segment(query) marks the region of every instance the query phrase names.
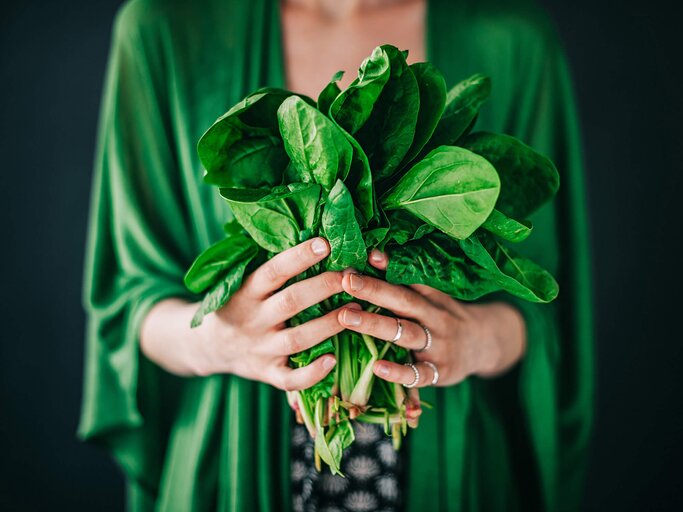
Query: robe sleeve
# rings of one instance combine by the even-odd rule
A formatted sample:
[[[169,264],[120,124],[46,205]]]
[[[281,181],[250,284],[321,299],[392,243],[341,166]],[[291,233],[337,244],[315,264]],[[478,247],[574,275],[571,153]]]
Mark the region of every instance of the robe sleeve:
[[[127,4],[118,14],[115,23],[100,115],[87,242],[83,297],[87,320],[84,392],[78,433],[80,438],[104,446],[121,467],[136,493],[143,489],[155,493],[163,463],[166,435],[183,381],[166,373],[143,356],[139,349],[139,334],[142,321],[154,303],[168,297],[188,297],[182,278],[198,246],[191,238],[170,128],[166,86],[163,79],[163,52],[155,48],[154,30],[142,16],[135,4]]]
[[[560,285],[560,293],[555,302],[545,305],[516,300],[516,304],[525,318],[527,327],[527,351],[520,367],[520,399],[525,411],[539,469],[546,508],[550,510],[579,510],[593,419],[594,377],[592,294],[587,205],[585,194],[584,171],[578,116],[571,77],[565,53],[553,27],[548,21],[536,42],[525,48],[528,65],[527,73],[519,79],[524,86],[519,95],[520,109],[515,134],[534,148],[554,160],[560,175],[560,189],[553,203],[544,207],[554,210],[552,215],[542,214],[538,217],[554,219],[551,226],[538,226],[542,232],[555,234],[544,239],[547,251],[557,253],[556,276]]]

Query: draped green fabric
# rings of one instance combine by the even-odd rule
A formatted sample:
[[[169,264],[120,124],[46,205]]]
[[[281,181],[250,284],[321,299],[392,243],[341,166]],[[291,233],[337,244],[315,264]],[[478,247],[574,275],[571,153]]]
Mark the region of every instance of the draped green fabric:
[[[269,0],[135,1],[125,4],[116,18],[102,106],[91,205],[84,292],[88,321],[84,394],[79,436],[105,447],[125,472],[131,511],[166,510],[287,510],[289,506],[289,433],[291,417],[283,393],[268,386],[227,375],[187,379],[171,376],[140,355],[138,340],[141,322],[154,303],[168,297],[188,297],[181,278],[197,253],[222,237],[221,227],[231,212],[212,187],[204,185],[194,145],[205,129],[230,106],[259,86],[285,86],[278,4]],[[478,128],[515,135],[555,160],[563,182],[557,199],[533,216],[534,233],[519,249],[557,275],[562,289],[558,300],[548,305],[529,304],[501,295],[495,298],[515,303],[526,319],[529,349],[521,363],[504,377],[488,380],[473,378],[451,388],[425,388],[421,395],[436,407],[423,413],[419,429],[410,432],[404,448],[408,463],[403,490],[408,510],[577,510],[592,419],[593,379],[590,282],[582,161],[575,104],[565,56],[547,16],[532,3],[519,0],[433,0],[428,6],[427,55],[443,72],[449,85],[477,71],[489,74],[493,82],[493,96],[481,112]]]

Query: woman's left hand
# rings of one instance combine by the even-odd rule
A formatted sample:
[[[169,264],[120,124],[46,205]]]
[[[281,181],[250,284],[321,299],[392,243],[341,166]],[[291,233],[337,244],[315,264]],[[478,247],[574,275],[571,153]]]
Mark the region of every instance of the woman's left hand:
[[[401,319],[402,331],[396,344],[414,351],[415,365],[419,373],[418,387],[431,385],[435,379],[434,369],[427,362],[432,363],[438,371],[438,386],[456,385],[470,375],[489,376],[498,375],[516,363],[524,353],[526,332],[523,316],[512,306],[502,302],[474,304],[457,301],[444,293],[425,285],[399,286],[369,276],[347,273],[342,280],[343,289],[354,297],[374,304],[395,314],[396,318],[370,312],[344,308],[339,312],[339,321],[347,329],[367,334],[381,340],[392,340],[399,334],[397,318]],[[374,366],[375,375],[388,381],[409,385],[414,383],[416,375],[412,367],[380,359]],[[369,261],[375,267],[382,270],[388,265],[387,255],[375,250],[370,255]],[[431,347],[421,352],[427,343],[427,329],[432,337]]]

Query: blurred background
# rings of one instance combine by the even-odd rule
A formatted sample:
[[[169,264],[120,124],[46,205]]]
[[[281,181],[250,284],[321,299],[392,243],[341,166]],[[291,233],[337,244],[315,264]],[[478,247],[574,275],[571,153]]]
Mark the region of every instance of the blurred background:
[[[683,168],[679,155],[683,137],[679,19],[664,6],[630,0],[620,2],[542,0],[565,42],[574,77],[582,119],[592,231],[596,300],[598,375],[597,418],[584,510],[683,510],[682,460],[683,452],[683,345],[680,288],[681,196]],[[0,141],[3,227],[0,368],[0,470],[0,510],[122,510],[124,501],[122,475],[102,452],[75,440],[81,393],[84,320],[80,299],[85,232],[98,109],[113,17],[121,2],[113,0],[56,2],[34,0],[4,4],[0,24]]]

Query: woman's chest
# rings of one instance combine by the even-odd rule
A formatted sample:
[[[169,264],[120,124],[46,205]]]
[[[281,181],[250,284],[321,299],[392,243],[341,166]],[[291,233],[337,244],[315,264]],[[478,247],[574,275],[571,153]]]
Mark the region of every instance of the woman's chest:
[[[282,24],[287,88],[315,98],[338,69],[346,72],[339,85],[343,88],[351,83],[362,60],[369,55],[374,47],[383,44],[391,44],[410,51],[409,62],[426,61],[425,28],[426,1],[420,0],[399,3],[393,6],[365,10],[346,19],[330,21],[311,10],[285,4],[282,9]]]

